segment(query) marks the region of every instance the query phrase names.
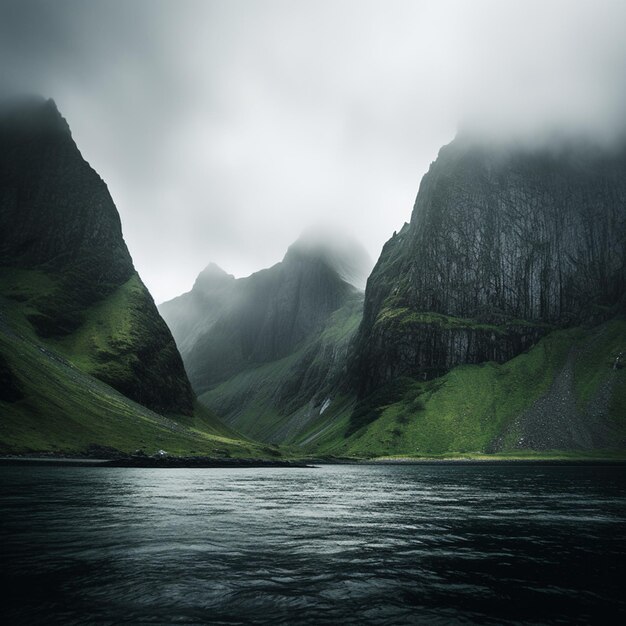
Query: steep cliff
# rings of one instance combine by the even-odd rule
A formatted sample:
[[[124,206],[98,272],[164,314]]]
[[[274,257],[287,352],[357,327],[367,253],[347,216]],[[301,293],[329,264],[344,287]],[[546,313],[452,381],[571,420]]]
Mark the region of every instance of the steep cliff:
[[[317,453],[363,457],[396,456],[426,457],[459,455],[489,458],[494,454],[515,458],[535,458],[542,455],[560,458],[624,458],[626,447],[626,368],[620,367],[620,356],[626,350],[626,318],[620,317],[590,328],[572,328],[552,331],[527,351],[502,364],[491,362],[474,365],[460,365],[438,378],[426,381],[403,377],[379,389],[335,417],[331,428],[321,429],[301,441]]]
[[[69,128],[52,100],[34,99],[3,104],[0,110],[0,291],[13,305],[19,304],[21,312],[40,340],[79,366],[83,372],[93,375],[144,406],[159,412],[192,414],[193,395],[178,352],[170,332],[158,313],[152,298],[135,271],[122,235],[119,215],[104,182],[82,157],[72,138]]]
[[[505,362],[533,345],[547,332],[555,328],[602,322],[623,307],[626,288],[626,151],[601,152],[590,147],[569,146],[547,151],[497,148],[481,145],[461,137],[442,149],[422,181],[410,221],[387,242],[367,284],[363,318],[353,352],[353,374],[361,396],[403,375],[428,379],[442,375],[456,365],[490,361]]]

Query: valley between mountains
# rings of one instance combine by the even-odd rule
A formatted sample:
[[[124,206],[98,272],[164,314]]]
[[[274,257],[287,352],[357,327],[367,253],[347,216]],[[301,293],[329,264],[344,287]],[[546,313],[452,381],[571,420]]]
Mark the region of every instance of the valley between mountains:
[[[422,180],[409,221],[391,235],[375,264],[350,234],[320,229],[308,230],[286,250],[281,262],[240,279],[208,261],[191,290],[157,307],[136,271],[122,235],[119,214],[104,182],[82,156],[53,100],[33,99],[0,107],[0,454],[107,454],[167,451],[170,455],[242,458],[625,458],[626,446],[626,147],[604,150],[580,143],[539,149],[484,144],[461,133],[441,151]]]

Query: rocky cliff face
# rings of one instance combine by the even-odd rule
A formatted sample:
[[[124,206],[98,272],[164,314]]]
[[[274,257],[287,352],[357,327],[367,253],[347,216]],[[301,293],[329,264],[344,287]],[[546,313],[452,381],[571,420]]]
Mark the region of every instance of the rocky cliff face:
[[[119,216],[104,182],[82,157],[72,138],[68,125],[59,113],[54,101],[33,100],[4,104],[0,109],[0,178],[0,226],[3,236],[0,242],[0,264],[27,268],[41,268],[78,274],[86,283],[80,287],[84,297],[99,297],[130,278],[134,271],[133,264],[123,239]]]
[[[131,398],[156,411],[189,413],[192,408],[192,392],[170,332],[158,313],[150,295],[137,276],[122,235],[119,215],[104,182],[82,157],[73,140],[68,126],[51,100],[32,100],[1,105],[0,112],[0,266],[7,296],[25,303],[24,310],[29,322],[41,338],[57,342],[59,348],[83,368]]]
[[[535,343],[549,329],[581,323],[603,321],[623,306],[626,287],[626,150],[604,153],[579,146],[544,152],[488,148],[459,137],[443,149],[422,180],[410,222],[388,241],[368,281],[363,319],[353,353],[354,372],[362,395],[403,374],[432,379],[458,364],[508,360]]]

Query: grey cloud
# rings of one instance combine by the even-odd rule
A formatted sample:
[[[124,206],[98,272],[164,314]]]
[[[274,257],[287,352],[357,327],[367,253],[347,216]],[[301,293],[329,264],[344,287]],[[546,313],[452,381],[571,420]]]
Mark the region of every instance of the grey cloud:
[[[3,1],[0,7],[0,93],[35,92],[55,98],[85,156],[108,183],[122,217],[125,234],[137,267],[158,301],[188,290],[199,270],[211,261],[240,276],[280,260],[289,244],[310,224],[329,220],[362,241],[375,259],[384,241],[409,218],[419,180],[442,145],[452,140],[459,127],[491,139],[543,142],[555,136],[579,135],[606,144],[623,138],[626,122],[626,47],[620,29],[626,21],[624,2],[510,1],[274,1],[96,0]]]

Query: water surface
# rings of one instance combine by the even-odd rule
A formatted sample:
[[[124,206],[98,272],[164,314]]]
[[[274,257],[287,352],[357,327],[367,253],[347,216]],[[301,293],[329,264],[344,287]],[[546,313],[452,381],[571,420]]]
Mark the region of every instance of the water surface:
[[[142,623],[393,624],[618,623],[626,610],[623,582],[626,572],[626,471],[623,467],[435,466],[398,465],[390,466],[324,466],[313,469],[161,469],[58,467],[0,467],[0,534],[5,623]]]

